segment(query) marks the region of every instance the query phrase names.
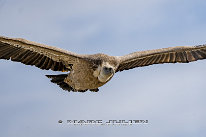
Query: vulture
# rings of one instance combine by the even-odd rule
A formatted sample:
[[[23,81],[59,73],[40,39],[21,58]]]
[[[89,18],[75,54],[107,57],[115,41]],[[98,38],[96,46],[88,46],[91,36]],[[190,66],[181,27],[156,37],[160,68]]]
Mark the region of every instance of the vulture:
[[[89,55],[82,55],[58,48],[41,44],[23,39],[19,38],[12,38],[0,36],[0,59],[4,59],[13,61],[20,62],[26,65],[33,65],[41,69],[46,70],[60,71],[69,73],[65,74],[65,73],[57,75],[45,75],[52,80],[51,82],[55,83],[64,90],[78,92],[84,92],[88,90],[95,92],[99,91],[98,88],[109,82],[116,72],[120,72],[124,70],[132,69],[137,67],[141,67],[148,66],[153,64],[174,63],[187,63],[199,60],[206,59],[206,45],[190,46],[181,46],[152,50],[134,52],[124,56],[111,56],[101,53]]]

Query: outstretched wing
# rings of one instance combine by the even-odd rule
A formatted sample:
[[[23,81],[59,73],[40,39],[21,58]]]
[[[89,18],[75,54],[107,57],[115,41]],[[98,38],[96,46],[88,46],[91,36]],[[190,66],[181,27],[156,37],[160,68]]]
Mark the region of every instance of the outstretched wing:
[[[121,71],[131,69],[137,67],[141,67],[150,65],[154,64],[173,63],[186,63],[198,60],[205,59],[206,59],[206,45],[201,45],[197,46],[191,46],[173,47],[160,49],[154,50],[150,50],[146,51],[136,52],[123,56],[119,57],[120,61],[119,67],[118,67],[117,71]]]
[[[48,70],[50,69],[56,71],[69,71],[71,67],[74,63],[78,63],[80,59],[82,59],[85,57],[82,55],[76,54],[68,51],[57,48],[50,46],[40,44],[23,39],[9,38],[0,36],[0,59],[5,59],[20,62],[27,65],[34,65],[39,68]]]

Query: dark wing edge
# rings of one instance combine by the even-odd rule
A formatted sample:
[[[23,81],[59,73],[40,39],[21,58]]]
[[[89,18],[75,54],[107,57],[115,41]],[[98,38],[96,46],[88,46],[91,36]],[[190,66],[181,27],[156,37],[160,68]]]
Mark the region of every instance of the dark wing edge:
[[[76,54],[59,48],[54,47],[41,44],[23,39],[17,38],[11,38],[0,36],[0,59],[12,60],[13,61],[20,62],[26,65],[34,65],[39,68],[45,70],[43,69],[48,70],[50,69],[54,71],[68,71],[70,70],[72,65],[80,61],[78,60],[83,58],[83,55]]]
[[[206,59],[206,45],[199,45],[197,46],[184,46],[165,48],[161,49],[144,51],[136,52],[123,56],[118,57],[120,62],[119,66],[116,72],[131,69],[137,67],[141,67],[150,65],[154,64],[173,63],[187,63],[199,60]]]

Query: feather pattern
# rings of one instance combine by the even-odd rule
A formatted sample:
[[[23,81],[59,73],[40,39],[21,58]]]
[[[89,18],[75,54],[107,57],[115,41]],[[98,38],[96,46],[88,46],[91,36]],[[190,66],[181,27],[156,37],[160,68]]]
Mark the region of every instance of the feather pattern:
[[[0,59],[5,59],[9,60],[10,59],[13,61],[20,62],[27,65],[34,65],[39,68],[48,70],[50,69],[56,71],[70,71],[69,64],[73,64],[78,63],[79,59],[84,59],[84,57],[86,56],[77,54],[64,50],[54,47],[41,44],[22,39],[11,38],[0,36]]]
[[[206,45],[202,45],[198,46],[194,46],[188,47],[190,46],[180,47],[174,47],[161,49],[144,51],[139,52],[135,52],[124,56],[119,57],[120,63],[118,68],[116,72],[131,69],[137,67],[141,67],[150,65],[154,64],[171,63],[186,63],[198,60],[205,59],[206,59]]]

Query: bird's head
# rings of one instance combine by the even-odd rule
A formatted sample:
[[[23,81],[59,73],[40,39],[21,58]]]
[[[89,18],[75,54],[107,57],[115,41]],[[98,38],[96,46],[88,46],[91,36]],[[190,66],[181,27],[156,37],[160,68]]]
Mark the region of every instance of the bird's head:
[[[94,71],[94,76],[99,78],[97,79],[101,82],[106,82],[111,79],[115,72],[115,71],[114,67],[107,62],[103,62],[97,69],[97,70]]]

